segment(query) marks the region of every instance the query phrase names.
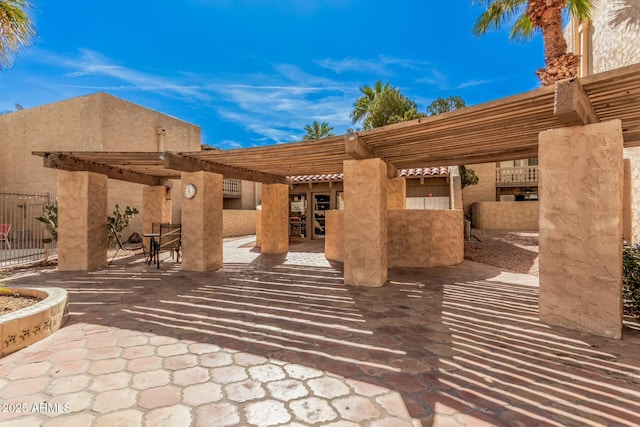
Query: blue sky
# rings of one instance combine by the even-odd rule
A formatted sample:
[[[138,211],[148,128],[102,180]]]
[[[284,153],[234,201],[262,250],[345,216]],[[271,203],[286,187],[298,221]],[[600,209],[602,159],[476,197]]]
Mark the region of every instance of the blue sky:
[[[478,38],[471,35],[471,26],[481,11],[468,0],[433,1],[327,0],[92,0],[33,0],[38,35],[34,44],[19,55],[12,69],[0,72],[0,110],[14,110],[16,102],[27,108],[101,91],[201,126],[203,143],[221,148],[235,148],[301,140],[304,126],[316,120],[329,122],[337,135],[353,126],[348,117],[362,85],[381,80],[391,83],[416,102],[422,112],[435,98],[456,95],[473,105],[538,88],[534,70],[544,65],[541,37],[525,43],[509,42],[506,29]]]

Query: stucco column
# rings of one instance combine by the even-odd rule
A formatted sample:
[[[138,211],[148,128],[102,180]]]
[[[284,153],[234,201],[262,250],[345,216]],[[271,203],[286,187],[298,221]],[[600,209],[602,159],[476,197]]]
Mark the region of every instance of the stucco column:
[[[58,269],[62,271],[89,270],[95,270],[106,267],[107,261],[107,183],[109,179],[104,175],[88,172],[74,172],[60,171],[58,177]]]
[[[143,233],[152,233],[152,223],[171,223],[172,219],[172,207],[171,200],[167,198],[167,192],[170,190],[164,186],[144,186],[143,191],[143,206],[142,211],[143,229]],[[144,237],[144,243],[145,247],[149,248],[149,238]]]
[[[181,196],[182,256],[183,270],[198,271],[205,271],[223,267],[223,202],[222,175],[203,171],[197,172],[183,172],[181,176],[180,198]],[[188,183],[196,186],[196,193],[194,197],[189,199],[182,194],[184,188]]]
[[[288,233],[289,209],[289,189],[287,185],[283,184],[262,184],[262,207],[260,227],[260,237],[261,253],[268,254],[280,254],[288,252],[288,246],[289,242]]]
[[[363,160],[349,160],[344,162],[344,194],[345,202],[344,225],[344,281],[346,285],[367,286],[375,287],[384,285],[387,279],[387,186],[388,182],[386,164],[381,160],[376,158]]]
[[[396,177],[388,180],[387,193],[387,209],[392,210],[399,210],[406,209],[406,179],[403,177]]]
[[[623,203],[623,239],[629,246],[635,243],[633,236],[632,214],[633,204],[633,185],[631,163],[630,159],[623,159],[624,169]]]
[[[621,271],[623,192],[623,140],[620,120],[614,120],[597,124],[546,131],[539,135],[540,178],[539,182],[540,204],[539,234],[540,258],[540,298],[539,303],[540,319],[545,323],[619,339],[622,334],[622,276]]]

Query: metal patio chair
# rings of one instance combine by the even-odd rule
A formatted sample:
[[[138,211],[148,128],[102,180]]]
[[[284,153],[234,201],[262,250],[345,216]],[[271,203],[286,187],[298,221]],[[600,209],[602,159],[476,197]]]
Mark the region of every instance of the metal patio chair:
[[[9,238],[9,233],[11,229],[11,224],[0,224],[0,249],[1,247],[1,242],[6,242],[7,245],[10,250],[11,246]]]

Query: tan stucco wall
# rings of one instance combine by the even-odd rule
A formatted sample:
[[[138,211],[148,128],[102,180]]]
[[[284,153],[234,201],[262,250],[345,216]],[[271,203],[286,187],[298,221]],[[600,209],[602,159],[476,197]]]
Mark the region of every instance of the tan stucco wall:
[[[472,223],[475,228],[489,230],[538,230],[539,202],[534,201],[516,202],[503,202],[477,202],[472,205]]]
[[[225,209],[223,212],[223,233],[224,237],[243,236],[256,234],[257,226],[257,216],[260,211],[252,210],[231,210]]]
[[[105,267],[107,262],[107,235],[106,220],[99,214],[104,213],[107,199],[107,181],[106,176],[87,172],[60,172],[57,189],[60,199],[58,210],[58,269],[62,271],[89,270],[95,270]]]
[[[640,7],[636,0],[631,0],[627,6],[624,2],[615,2],[608,0],[597,0],[592,18],[591,31],[591,73],[597,73],[640,62]],[[635,5],[630,4],[635,2]]]
[[[622,225],[623,183],[622,128],[619,119],[607,122],[574,128],[566,128],[543,132],[539,135],[540,189],[540,295],[539,302],[540,318],[546,323],[620,339],[622,332]]]
[[[636,0],[616,2],[608,0],[595,0],[591,23],[582,30],[587,32],[583,38],[583,47],[581,52],[579,32],[577,26],[572,20],[567,26],[564,33],[569,47],[573,52],[582,54],[588,62],[584,75],[597,73],[611,70],[640,62],[640,3]],[[640,147],[624,148],[624,158],[630,159],[631,165],[631,178],[632,182],[631,201],[632,210],[631,215],[632,228],[629,243],[640,243]]]
[[[464,261],[463,215],[462,210],[389,210],[388,215],[388,257],[389,267],[425,267],[455,265]]]
[[[262,186],[262,201],[260,242],[261,252],[267,254],[281,254],[287,252],[289,243],[288,232],[289,204],[289,189],[287,185],[283,184],[266,184]]]
[[[405,209],[406,207],[407,190],[406,189],[406,179],[401,177],[394,177],[396,178],[389,179],[387,185],[387,209]]]
[[[191,183],[196,186],[197,192],[194,198],[190,199],[182,198],[182,232],[183,270],[205,271],[222,267],[223,261],[223,241],[222,224],[223,220],[222,195],[222,175],[201,171],[189,173],[182,172],[181,186]]]
[[[191,124],[104,93],[97,93],[63,101],[0,115],[0,146],[4,147],[0,154],[0,190],[16,192],[56,192],[57,170],[42,168],[42,158],[31,155],[31,151],[157,151],[159,137],[156,133],[156,127],[163,127],[167,132],[163,137],[165,150],[180,151],[200,151],[200,127]],[[142,185],[109,180],[109,197],[105,214],[110,213],[117,202],[123,211],[125,206],[130,205],[142,210]],[[125,239],[135,230],[142,235],[142,218],[138,215],[124,234]],[[174,222],[180,219],[180,200],[174,200]],[[177,191],[180,196],[179,184],[174,184]]]
[[[387,258],[389,267],[425,267],[455,265],[461,263],[464,258],[463,217],[462,210],[388,210]],[[327,216],[327,233],[325,237],[325,255],[327,259],[339,262],[344,262],[345,249],[344,234],[344,211],[328,211]]]
[[[325,211],[325,257],[329,260],[340,262],[344,262],[344,211],[340,210]]]
[[[461,177],[459,173],[459,169],[457,166],[449,167],[449,174],[450,178],[449,187],[450,209],[463,209],[462,191],[461,184]]]
[[[631,161],[626,158],[623,160],[624,170],[623,195],[623,240],[630,245],[636,242],[633,235],[633,190],[632,172]]]
[[[387,187],[388,181],[386,164],[381,160],[376,158],[363,160],[350,160],[344,162],[344,197],[345,201],[344,236],[344,282],[348,285],[377,287],[384,285],[387,279],[388,268],[387,251]]]
[[[474,164],[466,165],[467,168],[473,170],[479,178],[478,184],[466,187],[462,191],[462,196],[465,215],[471,213],[471,207],[473,203],[487,201],[496,201],[495,175],[496,167],[495,163],[486,163],[484,164]]]

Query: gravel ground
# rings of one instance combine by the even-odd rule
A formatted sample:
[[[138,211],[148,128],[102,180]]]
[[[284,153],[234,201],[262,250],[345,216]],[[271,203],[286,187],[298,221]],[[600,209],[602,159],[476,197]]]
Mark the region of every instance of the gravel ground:
[[[465,242],[465,259],[483,263],[516,272],[538,276],[539,269],[538,264],[538,232],[520,231],[504,231],[471,229],[471,240]]]

